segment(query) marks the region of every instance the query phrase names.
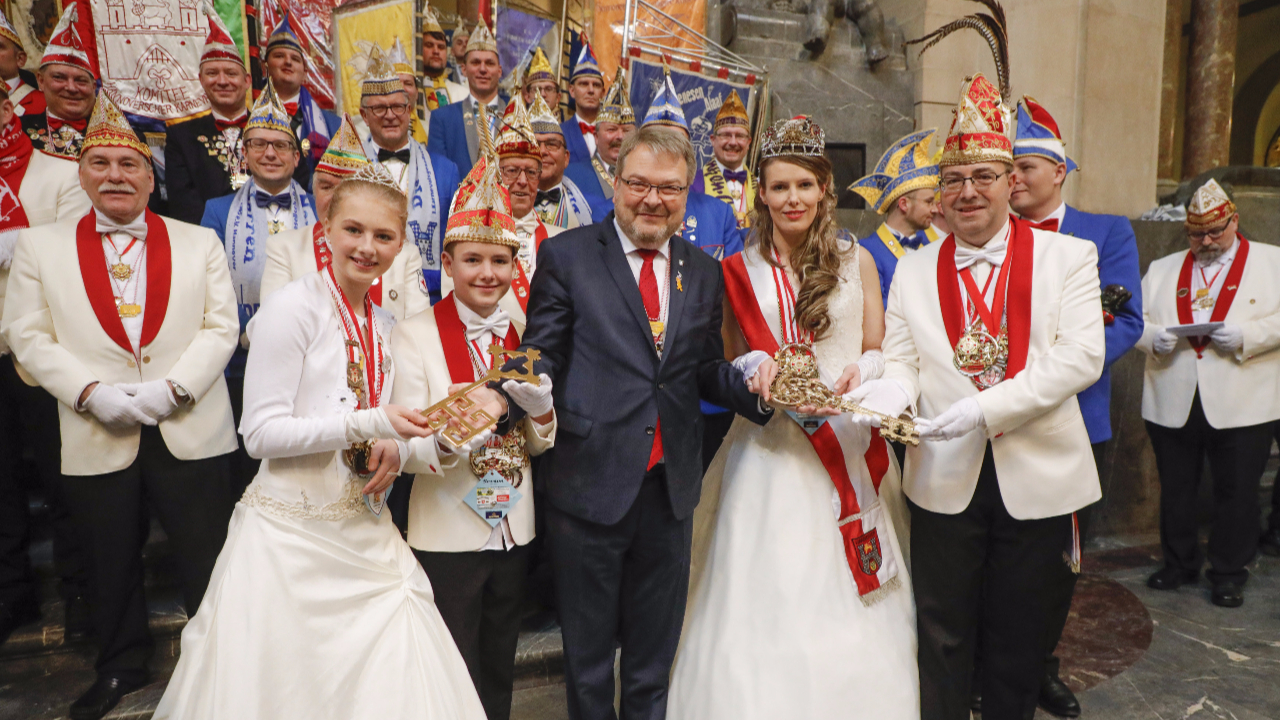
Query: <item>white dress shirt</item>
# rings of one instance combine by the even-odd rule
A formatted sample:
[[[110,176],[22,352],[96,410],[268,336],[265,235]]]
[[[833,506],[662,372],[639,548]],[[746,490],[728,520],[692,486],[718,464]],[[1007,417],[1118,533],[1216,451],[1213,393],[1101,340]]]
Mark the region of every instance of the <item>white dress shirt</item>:
[[[14,91],[24,82],[19,74],[14,77],[5,81],[8,87],[10,92]]]
[[[722,178],[724,178],[726,187],[733,195],[736,200],[733,206],[736,211],[741,212],[746,212],[750,210],[748,199],[744,195],[744,183],[733,180],[729,180],[725,174],[728,170],[737,170],[742,168],[729,168],[717,159],[713,160],[718,167]]]
[[[136,304],[142,307],[142,312],[133,317],[121,317],[120,319],[135,355],[139,355],[141,337],[146,308],[146,266],[144,250],[146,246],[145,240],[141,239],[129,246],[134,237],[122,231],[103,235],[103,250],[109,275],[111,266],[119,262],[131,267],[132,273],[128,280],[122,281],[111,275],[110,280],[113,294],[124,304]],[[120,251],[129,250],[118,257],[116,247]]]
[[[653,268],[657,282],[660,305],[660,321],[666,324],[668,313],[670,283],[669,265],[670,239],[663,242],[653,260]],[[639,250],[624,232],[615,218],[614,223],[615,229],[621,241],[622,247],[638,286],[644,259],[639,255]]]
[[[489,103],[483,103],[472,94],[469,97],[474,112],[476,112],[478,120],[478,106],[484,105],[488,117],[490,134],[495,140],[501,125],[502,117],[504,109],[500,101],[500,97],[496,95]]]
[[[984,298],[988,308],[993,308],[998,277],[986,282],[994,269],[1003,264],[1007,254],[1007,244],[1011,231],[1011,224],[1006,220],[1004,227],[995,234],[983,248],[977,248],[957,238],[957,267],[960,268],[962,255],[970,252],[985,255],[985,257],[977,260],[970,266],[972,276],[980,289],[985,287]],[[971,323],[977,312],[973,309],[962,278],[959,282],[961,289],[961,294],[966,310],[966,324]]]
[[[585,142],[588,149],[589,156],[595,154],[597,146],[596,142],[596,138],[594,134],[582,133]],[[588,121],[586,119],[575,113],[574,120],[579,123],[585,123],[595,128],[596,123]]]
[[[408,195],[408,190],[407,185],[408,181],[407,164],[395,158],[389,158],[381,163],[396,181],[402,192]],[[399,148],[391,149],[394,153],[409,147],[409,139],[407,136],[404,144]],[[375,153],[378,146],[375,145]],[[377,159],[375,154],[373,160]]]
[[[1213,314],[1214,307],[1203,309],[1196,309],[1195,300],[1197,291],[1208,288],[1209,294],[1216,302],[1226,281],[1226,277],[1239,248],[1239,243],[1238,239],[1232,243],[1231,247],[1209,263],[1202,265],[1198,259],[1193,264],[1191,275],[1191,292],[1193,323],[1200,324],[1210,322]]]
[[[1052,219],[1058,220],[1059,230],[1061,226],[1065,219],[1066,210],[1067,206],[1065,202],[1062,202],[1055,210],[1042,220],[1039,222],[1043,222]]]
[[[518,261],[522,264],[530,280],[536,268],[536,242],[535,237],[540,221],[536,211],[532,210],[522,218],[515,220],[514,229],[517,238],[521,244],[517,254]]]

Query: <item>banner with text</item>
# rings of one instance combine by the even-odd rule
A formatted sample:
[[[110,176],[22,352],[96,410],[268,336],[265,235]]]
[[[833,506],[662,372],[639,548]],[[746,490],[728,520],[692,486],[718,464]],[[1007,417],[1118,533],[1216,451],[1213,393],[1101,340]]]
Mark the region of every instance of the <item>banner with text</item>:
[[[707,76],[699,73],[672,68],[670,72],[690,131],[691,139],[698,152],[700,165],[712,158],[711,136],[716,116],[730,92],[737,92],[745,107],[751,108],[751,86],[744,84]],[[642,122],[648,108],[664,81],[662,65],[633,58],[630,67],[630,98],[638,123]]]
[[[208,109],[208,100],[199,82],[198,73],[199,60],[209,24],[200,5],[186,0],[142,0],[127,4],[121,0],[91,2],[94,33],[103,88],[125,113],[163,121],[189,117]]]

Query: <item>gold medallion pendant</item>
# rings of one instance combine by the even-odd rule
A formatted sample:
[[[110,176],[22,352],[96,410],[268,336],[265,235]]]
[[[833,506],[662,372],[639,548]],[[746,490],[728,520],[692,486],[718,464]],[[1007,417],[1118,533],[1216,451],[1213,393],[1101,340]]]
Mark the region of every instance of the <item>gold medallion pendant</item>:
[[[523,479],[522,470],[529,462],[525,436],[522,427],[515,427],[505,435],[491,437],[488,442],[470,453],[469,460],[474,474],[478,477],[483,477],[491,470],[498,472],[514,487],[519,487]]]
[[[118,314],[121,318],[131,318],[139,316],[142,311],[141,305],[133,303],[122,303],[117,306]]]
[[[369,467],[369,462],[373,445],[373,440],[354,444],[343,451],[343,460],[353,473],[363,478],[371,476],[374,470]]]
[[[113,277],[119,281],[126,281],[132,276],[132,270],[129,265],[122,263],[116,263],[111,266],[110,271]]]
[[[994,337],[985,330],[980,320],[976,320],[966,328],[956,345],[953,364],[959,372],[968,377],[981,391],[993,387],[1004,379],[1006,371],[1008,354],[1008,336],[1003,327],[998,337]]]

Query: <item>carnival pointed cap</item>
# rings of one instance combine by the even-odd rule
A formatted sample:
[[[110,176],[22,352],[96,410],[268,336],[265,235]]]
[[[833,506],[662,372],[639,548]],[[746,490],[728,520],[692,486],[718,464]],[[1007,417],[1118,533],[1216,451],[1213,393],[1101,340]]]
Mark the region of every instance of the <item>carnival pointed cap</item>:
[[[403,46],[398,35],[394,40],[392,46],[386,53],[386,59],[392,65],[393,69],[396,73],[403,73],[414,74],[414,68]]]
[[[98,93],[94,109],[87,126],[81,151],[82,155],[93,147],[120,147],[132,149],[140,153],[150,160],[152,156],[148,145],[141,140],[106,92]]]
[[[244,130],[245,134],[254,129],[261,129],[272,130],[287,133],[293,136],[291,119],[281,103],[272,83],[269,79],[267,85],[254,104]]]
[[[931,160],[929,149],[937,129],[929,129],[911,134],[899,140],[884,152],[873,172],[850,185],[848,189],[861,196],[880,214],[886,214],[900,196],[919,189],[937,189],[939,177],[938,167]]]
[[[497,160],[491,154],[481,156],[460,185],[454,200],[453,209],[446,226],[444,241],[444,247],[457,242],[475,242],[508,246],[518,251],[520,244],[514,233],[515,224],[511,214],[509,196],[506,189],[499,181]]]
[[[362,97],[384,96],[399,92],[404,92],[404,88],[397,72],[377,43],[372,41],[368,53],[368,61],[365,68],[365,75],[361,84]]]
[[[541,160],[541,152],[522,99],[518,93],[507,106],[503,118],[503,124],[496,141],[496,152],[499,158],[525,158]]]
[[[594,77],[604,81],[604,77],[590,43],[583,39],[582,47],[574,65],[570,78],[570,83],[584,77]]]
[[[1056,122],[1046,109],[1030,96],[1024,96],[1017,110],[1017,126],[1015,139],[1013,145],[1013,155],[1015,159],[1023,157],[1041,157],[1055,163],[1066,164],[1067,174],[1079,167],[1067,155],[1060,131]]]
[[[269,57],[272,51],[278,48],[290,48],[295,50],[305,58],[306,54],[297,35],[291,26],[287,11],[285,15],[269,37],[264,57]]]
[[[552,72],[550,64],[545,54],[540,46],[535,46],[532,52],[532,56],[526,70],[522,85],[526,88],[530,83],[547,80],[555,81],[555,77]]]
[[[0,37],[3,37],[16,45],[19,50],[24,50],[22,43],[17,34],[16,31],[2,10],[0,10]]]
[[[939,162],[940,166],[964,165],[987,162],[1003,162],[1012,164],[1013,160],[1011,134],[1013,130],[1012,114],[1003,101],[1000,91],[979,73],[963,82],[959,103],[954,111],[954,119],[944,145],[944,150]]]
[[[67,6],[46,47],[40,65],[41,69],[50,64],[66,64],[82,69],[97,77],[87,53],[80,31],[79,22],[80,3],[74,3]]]
[[[422,31],[424,33],[438,33],[443,35],[444,31],[439,22],[438,16],[433,8],[429,5],[424,5]]]
[[[807,116],[800,115],[788,120],[779,120],[765,131],[761,144],[761,161],[779,157],[823,157],[825,150],[825,131]]]
[[[244,61],[238,49],[227,28],[219,15],[213,11],[211,6],[206,5],[206,15],[209,24],[209,28],[200,60],[200,64],[211,61],[227,61],[239,63],[243,67]]]
[[[749,130],[750,123],[746,110],[739,95],[736,91],[730,90],[727,94],[725,100],[717,114],[713,128],[713,132],[725,126],[737,126]]]
[[[539,93],[534,93],[533,103],[529,108],[530,124],[532,131],[536,134],[558,134],[563,136],[563,131],[559,122],[545,101]]]
[[[488,51],[497,54],[498,50],[497,44],[492,33],[485,22],[481,21],[471,33],[467,44],[465,48],[464,57],[471,52],[476,51]]]
[[[634,125],[636,121],[635,114],[629,99],[629,93],[624,69],[620,66],[616,72],[614,80],[603,97],[597,117],[597,123],[602,122],[623,125],[630,124]]]
[[[362,143],[349,115],[345,114],[339,130],[335,134],[315,167],[315,172],[323,172],[340,177],[347,177],[370,163]]]
[[[1215,179],[1209,179],[1206,183],[1197,189],[1190,199],[1187,208],[1186,227],[1191,230],[1206,230],[1226,222],[1237,212],[1236,206],[1224,188]]]
[[[662,86],[652,100],[644,119],[642,127],[657,125],[676,127],[683,129],[688,133],[689,128],[669,71],[664,66],[664,77]]]

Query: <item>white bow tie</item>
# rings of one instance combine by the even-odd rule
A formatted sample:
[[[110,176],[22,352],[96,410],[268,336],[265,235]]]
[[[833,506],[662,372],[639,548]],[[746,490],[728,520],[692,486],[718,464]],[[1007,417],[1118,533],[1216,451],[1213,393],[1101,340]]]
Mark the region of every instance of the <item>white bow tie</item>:
[[[476,317],[469,319],[466,325],[466,336],[469,341],[479,340],[487,333],[492,333],[499,343],[505,339],[510,325],[510,320],[507,312],[499,308],[486,318]]]
[[[147,235],[147,225],[144,212],[129,223],[122,225],[101,214],[96,214],[96,232],[103,234],[125,233],[140,240],[145,240]]]
[[[975,248],[967,247],[957,243],[955,254],[955,261],[957,270],[964,270],[979,261],[984,261],[995,267],[1002,265],[1006,255],[1007,244],[1004,240],[989,242],[981,248]]]

